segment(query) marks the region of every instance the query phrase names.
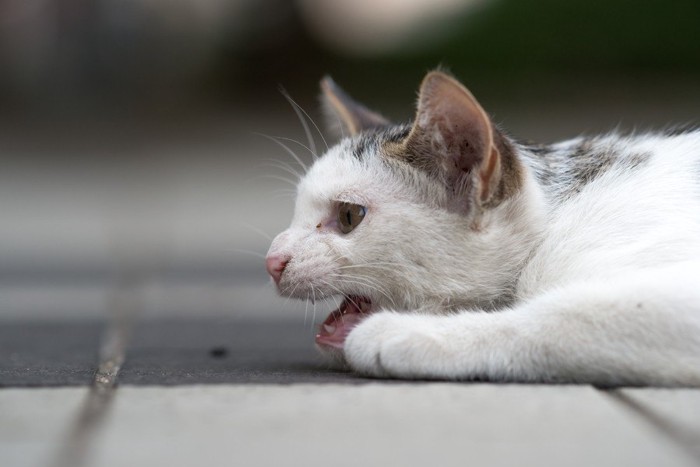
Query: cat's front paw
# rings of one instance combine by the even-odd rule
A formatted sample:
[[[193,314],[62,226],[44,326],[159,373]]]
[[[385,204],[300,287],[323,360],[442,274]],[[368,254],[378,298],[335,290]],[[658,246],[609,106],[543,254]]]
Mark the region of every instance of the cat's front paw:
[[[345,343],[344,350],[346,360],[353,369],[363,374],[378,377],[421,378],[441,378],[440,363],[445,360],[445,349],[441,341],[441,329],[434,316],[428,316],[410,313],[380,312],[366,319],[350,333]]]

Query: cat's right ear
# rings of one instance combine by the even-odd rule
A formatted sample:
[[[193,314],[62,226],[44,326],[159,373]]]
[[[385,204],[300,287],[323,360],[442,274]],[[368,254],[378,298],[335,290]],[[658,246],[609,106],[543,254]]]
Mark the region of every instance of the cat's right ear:
[[[515,193],[520,184],[520,177],[516,161],[505,141],[497,132],[487,114],[468,90],[454,78],[440,71],[435,71],[428,74],[423,81],[419,94],[417,114],[411,131],[403,145],[403,157],[409,156],[413,164],[439,176],[454,195],[455,206],[462,211],[470,209],[473,204],[484,208],[497,205],[505,198]]]
[[[382,127],[391,124],[388,120],[379,114],[366,108],[366,107],[354,100],[344,91],[328,76],[325,76],[320,83],[321,91],[321,99],[324,112],[327,114],[327,120],[328,126],[335,130],[338,136],[342,137],[347,136],[354,136],[363,130]]]

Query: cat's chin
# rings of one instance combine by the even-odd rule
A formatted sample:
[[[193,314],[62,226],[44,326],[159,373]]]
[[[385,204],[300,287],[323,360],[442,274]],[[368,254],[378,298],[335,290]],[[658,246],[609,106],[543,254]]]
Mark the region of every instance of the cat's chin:
[[[319,327],[319,331],[315,338],[316,343],[322,351],[329,353],[341,352],[344,345],[345,340],[352,329],[363,320],[366,316],[372,312],[372,303],[370,299],[365,297],[352,295],[345,297],[339,308],[331,312],[326,319]]]

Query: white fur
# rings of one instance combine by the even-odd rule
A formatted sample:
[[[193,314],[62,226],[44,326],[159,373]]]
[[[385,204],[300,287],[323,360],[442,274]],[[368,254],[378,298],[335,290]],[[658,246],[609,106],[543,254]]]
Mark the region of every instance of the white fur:
[[[381,377],[580,382],[601,384],[700,385],[700,132],[673,137],[647,136],[625,139],[614,136],[598,144],[612,144],[621,152],[653,154],[638,168],[612,167],[564,202],[536,182],[533,167],[526,167],[524,184],[519,194],[484,214],[476,228],[465,216],[425,203],[412,187],[387,170],[376,154],[361,163],[349,154],[350,140],[345,140],[319,160],[300,183],[294,219],[290,228],[275,239],[270,252],[292,256],[279,287],[285,294],[304,298],[345,294],[367,295],[381,311],[372,315],[351,332],[344,347],[346,361],[358,372]],[[316,225],[331,222],[333,201],[361,203],[369,208],[364,222],[346,236]]]

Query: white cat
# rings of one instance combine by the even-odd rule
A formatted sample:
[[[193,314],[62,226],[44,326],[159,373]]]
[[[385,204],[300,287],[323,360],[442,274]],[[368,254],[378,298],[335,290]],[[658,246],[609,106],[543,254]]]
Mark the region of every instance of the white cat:
[[[343,295],[343,304],[324,321],[315,340],[321,350],[344,360],[359,373],[380,377],[591,383],[603,385],[700,385],[700,131],[632,136],[609,135],[593,138],[579,138],[547,147],[517,143],[498,130],[468,90],[444,72],[429,72],[421,86],[414,125],[394,125],[352,100],[328,78],[321,83],[325,100],[349,135],[317,160],[299,184],[292,226],[275,238],[267,256],[267,267],[281,294],[304,299]]]

